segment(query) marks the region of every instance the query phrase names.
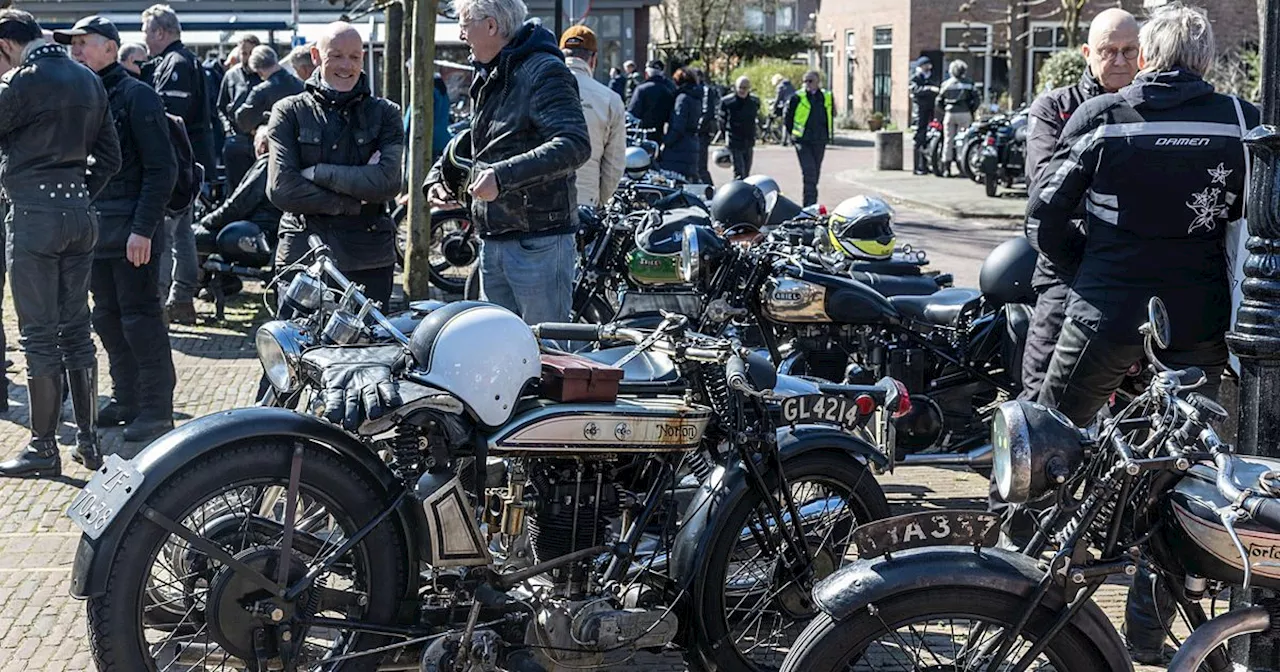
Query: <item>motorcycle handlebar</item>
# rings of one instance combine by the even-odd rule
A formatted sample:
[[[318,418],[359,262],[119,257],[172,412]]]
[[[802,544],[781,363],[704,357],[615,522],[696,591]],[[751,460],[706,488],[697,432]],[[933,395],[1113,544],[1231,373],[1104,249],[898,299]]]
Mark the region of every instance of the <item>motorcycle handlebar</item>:
[[[1218,471],[1216,482],[1217,489],[1222,496],[1233,502],[1237,502],[1255,520],[1271,528],[1280,530],[1280,501],[1274,498],[1254,495],[1251,490],[1242,491],[1237,487],[1233,476],[1234,468],[1238,458],[1230,453],[1222,444],[1216,443],[1212,448],[1213,458]]]
[[[324,254],[328,254],[328,247],[318,235],[313,233],[308,236],[308,244],[310,248],[318,253]]]
[[[595,324],[567,323],[543,323],[533,326],[533,331],[536,337],[553,340],[597,342],[601,340],[602,329],[601,325]]]

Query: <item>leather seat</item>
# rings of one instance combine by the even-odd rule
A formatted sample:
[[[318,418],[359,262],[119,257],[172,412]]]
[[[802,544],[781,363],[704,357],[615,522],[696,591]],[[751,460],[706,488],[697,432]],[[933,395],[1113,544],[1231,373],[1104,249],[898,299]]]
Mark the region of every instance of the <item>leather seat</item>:
[[[673,382],[678,380],[678,373],[672,360],[667,356],[650,352],[644,352],[621,367],[624,373],[623,381],[640,382]],[[621,346],[595,351],[577,353],[582,357],[606,365],[615,366],[616,362],[633,350],[632,346]]]
[[[894,296],[889,298],[890,303],[907,318],[916,321],[941,326],[952,326],[965,307],[981,297],[981,292],[975,289],[961,288],[946,288],[930,295],[918,296]]]

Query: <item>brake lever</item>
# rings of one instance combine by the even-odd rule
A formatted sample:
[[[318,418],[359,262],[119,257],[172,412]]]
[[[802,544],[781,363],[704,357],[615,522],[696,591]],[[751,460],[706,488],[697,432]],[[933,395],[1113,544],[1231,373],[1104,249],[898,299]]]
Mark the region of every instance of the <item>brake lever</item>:
[[[1235,528],[1235,523],[1243,517],[1243,511],[1239,508],[1237,503],[1232,503],[1217,510],[1219,518],[1233,543],[1242,560],[1243,572],[1243,580],[1242,587],[1244,594],[1248,594],[1251,582],[1252,569],[1248,554]]]

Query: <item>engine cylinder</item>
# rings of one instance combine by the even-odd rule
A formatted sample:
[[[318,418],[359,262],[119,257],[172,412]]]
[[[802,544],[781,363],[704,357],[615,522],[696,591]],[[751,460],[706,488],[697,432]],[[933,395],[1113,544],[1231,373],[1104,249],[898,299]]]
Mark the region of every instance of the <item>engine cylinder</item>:
[[[603,465],[586,464],[581,467],[572,463],[546,465],[531,474],[530,484],[536,504],[527,518],[527,527],[536,562],[541,562],[609,541],[609,519],[619,516],[620,508],[617,487],[603,470]]]

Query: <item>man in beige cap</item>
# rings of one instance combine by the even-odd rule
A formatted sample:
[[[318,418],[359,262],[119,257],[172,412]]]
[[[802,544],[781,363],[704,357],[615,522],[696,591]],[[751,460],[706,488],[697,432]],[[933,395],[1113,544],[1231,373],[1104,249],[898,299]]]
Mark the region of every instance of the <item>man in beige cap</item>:
[[[582,25],[574,25],[562,34],[559,44],[566,58],[566,63],[578,82],[579,93],[590,139],[591,155],[585,164],[578,168],[576,176],[578,204],[595,207],[607,202],[615,190],[623,174],[626,142],[625,109],[621,99],[610,89],[593,78],[593,73],[597,63],[597,38],[592,30]]]

